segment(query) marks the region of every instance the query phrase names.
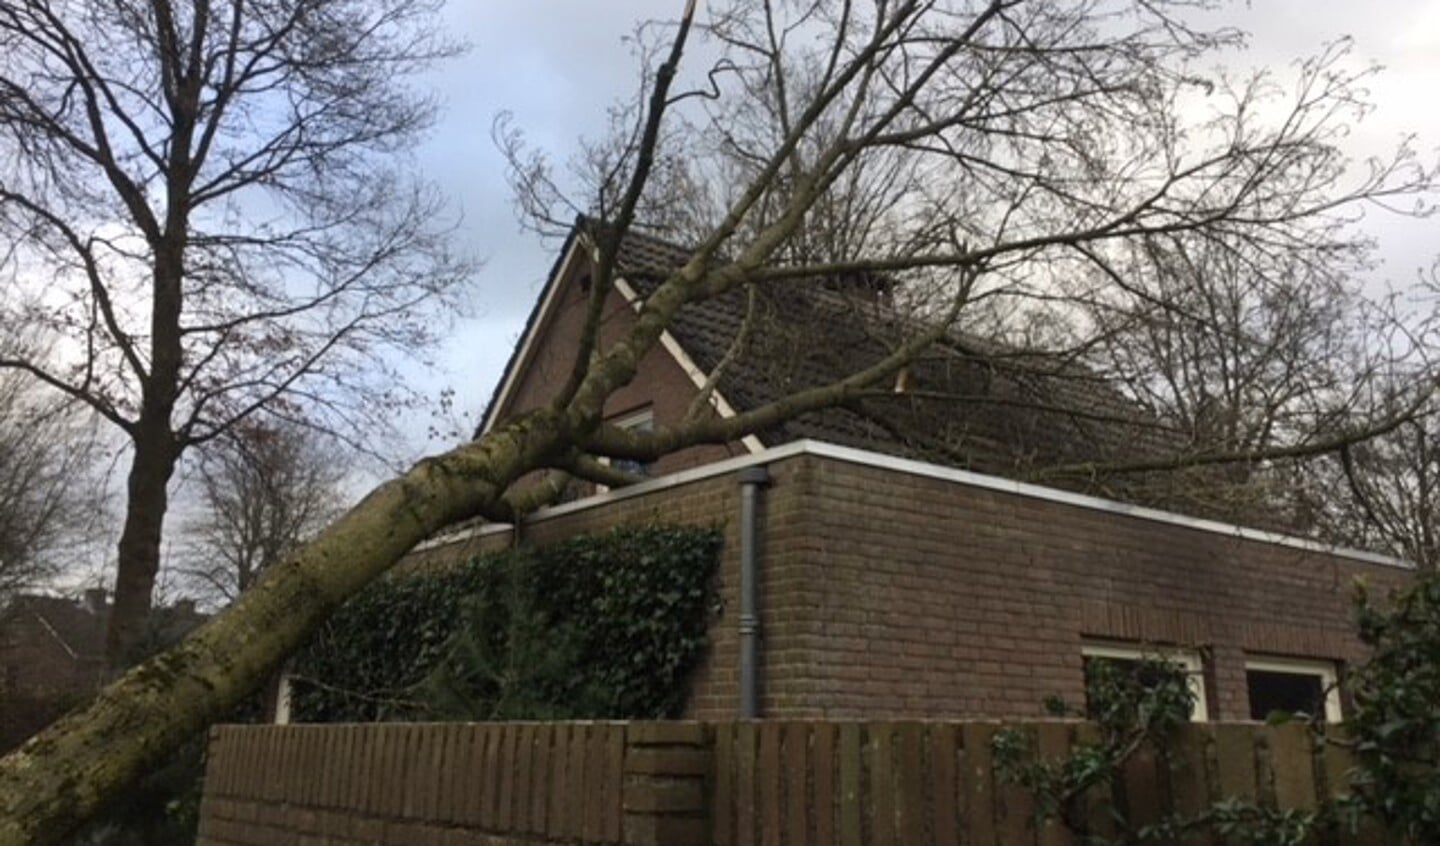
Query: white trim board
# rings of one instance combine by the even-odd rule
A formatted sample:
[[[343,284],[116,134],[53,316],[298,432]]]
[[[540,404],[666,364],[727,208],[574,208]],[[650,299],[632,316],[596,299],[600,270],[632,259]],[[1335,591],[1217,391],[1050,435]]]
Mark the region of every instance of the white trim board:
[[[663,330],[660,339],[662,345],[689,378],[697,390],[703,390],[709,378],[699,367],[668,330]],[[643,308],[643,301],[636,290],[622,277],[617,276],[614,281],[616,289],[637,313]],[[736,411],[716,387],[710,392],[709,401],[717,413],[723,418],[732,418],[736,416]],[[751,454],[761,454],[765,449],[763,444],[754,434],[744,436],[741,441]]]
[[[485,411],[477,437],[488,432],[494,424],[497,413],[508,401],[518,379],[519,374],[525,370],[535,337],[539,335],[552,309],[557,293],[564,287],[560,281],[569,277],[572,263],[580,252],[580,237],[574,237],[570,246],[554,274],[548,279],[534,318],[520,342],[520,349],[513,359],[513,365],[503,376],[501,386],[490,405]]]
[[[973,487],[1010,493],[1029,498],[1071,505],[1082,508],[1112,513],[1234,537],[1329,554],[1370,563],[1413,569],[1412,563],[1389,555],[1339,547],[1310,539],[1162,510],[924,462],[885,455],[823,442],[805,441],[816,446],[812,454],[866,465],[891,469],[919,476],[957,482]]]
[[[734,472],[749,466],[765,465],[804,454],[960,484],[971,487],[1188,528],[1231,537],[1333,555],[1342,558],[1403,569],[1414,569],[1413,564],[1390,555],[1333,546],[1315,540],[1185,515],[904,458],[805,438],[749,455],[738,456],[537,511],[526,518],[528,524]],[[416,549],[426,549],[510,529],[504,524],[490,524],[421,543]]]

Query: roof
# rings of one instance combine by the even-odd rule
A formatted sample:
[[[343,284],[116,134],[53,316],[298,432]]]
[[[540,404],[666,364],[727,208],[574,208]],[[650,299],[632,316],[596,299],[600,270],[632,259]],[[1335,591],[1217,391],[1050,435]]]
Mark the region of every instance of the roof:
[[[804,414],[756,435],[765,448],[806,438],[1006,478],[1041,479],[1049,486],[1217,519],[1238,520],[1269,529],[1305,531],[1304,518],[1290,516],[1275,491],[1212,468],[1142,474],[1105,475],[1103,466],[1177,456],[1194,447],[1183,434],[1150,415],[1077,357],[1008,345],[954,328],[905,369],[904,382],[881,385],[842,405]],[[725,362],[715,392],[738,411],[757,408],[805,388],[828,384],[873,363],[921,321],[891,304],[890,284],[882,278],[814,278],[736,290],[682,307],[667,332],[701,372],[711,374]],[[643,299],[691,256],[690,249],[632,230],[621,245],[617,274]],[[479,430],[488,429],[533,333],[538,331],[584,219],[569,236]],[[1103,469],[1054,477],[1041,471],[1090,466]]]
[[[107,602],[97,608],[83,602],[61,597],[36,594],[23,594],[15,596],[0,616],[0,626],[11,620],[27,616],[38,621],[44,629],[61,643],[67,652],[76,659],[103,659],[111,605]],[[153,608],[149,618],[148,634],[158,643],[173,642],[207,619],[208,615],[194,611],[192,606],[187,603]]]
[[[25,616],[38,620],[45,629],[62,644],[69,654],[77,658],[98,657],[104,654],[105,634],[109,616],[108,606],[97,615],[80,603],[67,598],[32,594],[22,594],[14,598],[0,619],[0,623]]]
[[[767,447],[806,438],[987,473],[1010,476],[1037,468],[1174,452],[1174,437],[1094,373],[1076,361],[1046,353],[1009,347],[962,331],[952,331],[907,368],[905,391],[889,383],[848,404],[805,414],[759,435]],[[798,390],[830,383],[881,359],[892,344],[916,327],[916,320],[893,307],[882,286],[823,278],[757,288],[753,306],[748,291],[740,290],[685,306],[669,327],[672,334],[705,373],[711,373],[734,350],[717,386],[737,409],[757,408]],[[654,291],[669,269],[688,259],[688,250],[648,236],[631,234],[622,246],[621,273],[643,297]],[[739,348],[735,342],[751,309],[751,327]]]

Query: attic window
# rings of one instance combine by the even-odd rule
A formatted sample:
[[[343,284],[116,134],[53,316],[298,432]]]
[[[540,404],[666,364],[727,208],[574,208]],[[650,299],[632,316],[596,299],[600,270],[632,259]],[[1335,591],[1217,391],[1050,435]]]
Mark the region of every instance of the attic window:
[[[623,430],[641,433],[654,432],[654,418],[653,409],[646,408],[623,416],[611,421],[613,425]],[[633,459],[620,458],[611,460],[612,466],[619,470],[638,476],[650,476],[652,467],[650,463]]]
[[[592,286],[592,279],[591,275],[587,273],[580,277],[577,283],[579,290],[583,293],[588,294]]]
[[[1202,660],[1197,652],[1190,650],[1129,644],[1092,642],[1081,645],[1087,689],[1092,675],[1099,664],[1103,663],[1121,671],[1135,673],[1141,685],[1154,684],[1159,680],[1147,678],[1146,660],[1161,660],[1178,666],[1184,673],[1193,698],[1193,704],[1190,716],[1193,721],[1201,722],[1209,720]]]
[[[1328,661],[1305,660],[1273,657],[1247,659],[1245,666],[1251,720],[1267,720],[1272,713],[1279,712],[1298,715],[1323,716],[1326,722],[1341,722],[1342,716],[1335,663]]]

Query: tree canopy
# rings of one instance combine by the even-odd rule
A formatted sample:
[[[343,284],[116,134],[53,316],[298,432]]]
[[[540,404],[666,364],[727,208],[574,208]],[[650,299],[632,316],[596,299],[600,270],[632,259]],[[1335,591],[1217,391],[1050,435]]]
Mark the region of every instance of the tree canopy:
[[[89,407],[124,434],[132,448],[109,643],[112,659],[138,634],[152,596],[171,478],[182,454],[257,416],[341,433],[353,443],[384,429],[395,406],[408,399],[394,362],[431,344],[470,269],[448,248],[444,207],[437,193],[414,173],[406,152],[434,121],[435,104],[406,81],[457,49],[437,31],[433,0],[264,0],[250,3],[88,2],[0,2],[0,163],[0,322],[28,328],[61,354],[47,358],[12,350],[0,356],[0,366]]]

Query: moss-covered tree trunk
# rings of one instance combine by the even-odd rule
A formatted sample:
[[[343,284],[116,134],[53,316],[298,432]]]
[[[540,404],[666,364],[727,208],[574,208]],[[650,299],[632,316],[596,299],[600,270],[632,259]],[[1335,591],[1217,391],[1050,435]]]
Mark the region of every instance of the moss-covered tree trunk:
[[[56,843],[125,785],[159,763],[175,747],[225,713],[264,682],[268,674],[340,603],[399,559],[419,541],[461,518],[496,510],[510,481],[541,465],[564,440],[559,416],[538,411],[476,442],[419,463],[405,475],[380,486],[314,541],[271,569],[249,593],[177,647],[137,667],[106,688],[90,706],[67,716],[0,761],[0,846]]]

